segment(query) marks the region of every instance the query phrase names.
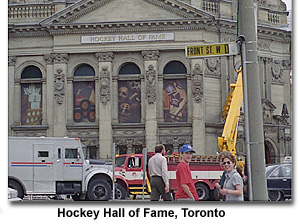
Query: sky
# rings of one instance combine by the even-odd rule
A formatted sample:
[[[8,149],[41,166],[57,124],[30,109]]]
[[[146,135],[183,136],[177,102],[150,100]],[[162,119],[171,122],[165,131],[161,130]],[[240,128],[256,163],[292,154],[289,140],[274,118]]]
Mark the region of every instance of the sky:
[[[287,7],[287,11],[288,10],[292,9],[292,0],[282,0],[286,3]]]

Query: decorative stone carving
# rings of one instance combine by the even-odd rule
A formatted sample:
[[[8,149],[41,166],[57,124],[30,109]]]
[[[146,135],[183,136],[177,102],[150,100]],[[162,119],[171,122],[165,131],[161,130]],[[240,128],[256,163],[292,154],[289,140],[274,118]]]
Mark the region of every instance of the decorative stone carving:
[[[107,66],[103,66],[105,67],[102,67],[102,71],[100,73],[100,100],[105,106],[109,100],[110,102],[110,73]]]
[[[269,50],[270,50],[270,46],[271,46],[269,42],[262,41],[258,41],[258,49]]]
[[[62,74],[62,69],[57,69],[56,73],[54,75],[54,94],[55,100],[58,105],[60,105],[64,102],[63,101],[65,94],[65,76],[66,75]]]
[[[122,137],[116,137],[114,140],[115,144],[118,145],[125,145],[129,148],[131,148],[135,145],[145,145],[145,142],[143,137],[134,137],[130,138]]]
[[[262,111],[263,123],[266,124],[272,124],[273,122],[273,115],[274,111],[276,108],[277,107],[273,104],[267,99],[262,99]]]
[[[282,61],[283,69],[290,70],[292,66],[291,63],[291,61],[289,60],[284,60]]]
[[[280,0],[279,5],[280,6],[278,6],[280,11],[286,11],[287,9],[286,3]]]
[[[235,42],[236,41],[236,37],[233,35],[222,34],[221,37],[221,42]]]
[[[70,59],[69,58],[68,54],[51,54],[51,55],[53,58],[53,62],[56,63],[68,63],[66,62]]]
[[[97,138],[80,138],[80,139],[82,143],[83,144],[87,146],[94,146],[98,147],[99,145],[99,139]]]
[[[114,55],[113,52],[98,52],[100,53],[95,53],[96,58],[97,56],[98,61],[103,62],[110,62],[114,59]]]
[[[158,59],[160,55],[159,50],[148,50],[146,51],[142,51],[141,53],[145,61],[146,60],[158,60]]]
[[[155,102],[156,98],[156,94],[155,90],[156,90],[155,86],[156,82],[156,72],[153,65],[149,65],[148,70],[146,72],[146,97],[147,99],[149,104],[153,104]]]
[[[43,57],[47,64],[53,64],[54,60],[54,58],[52,54],[46,54],[48,55],[44,55],[44,57]]]
[[[259,6],[266,6],[266,0],[258,0],[259,2]]]
[[[197,103],[200,103],[202,101],[203,95],[203,75],[200,69],[200,65],[198,64],[196,64],[193,71],[192,76],[192,93],[194,98]]]
[[[188,144],[192,144],[192,137],[186,136],[179,137],[175,136],[166,136],[164,137],[160,137],[160,143],[163,144],[170,144],[174,146],[174,147],[178,147],[179,145]]]
[[[219,57],[209,57],[211,58],[206,58],[205,61],[206,66],[207,70],[207,74],[215,75],[219,75],[220,73],[220,63],[221,65]]]
[[[283,72],[282,65],[281,61],[275,60],[274,60],[272,64],[271,70],[272,72],[272,81],[276,81],[280,82],[284,80],[281,79],[283,79],[282,74]]]
[[[14,66],[16,62],[16,56],[9,56],[8,59],[8,65],[10,66]]]

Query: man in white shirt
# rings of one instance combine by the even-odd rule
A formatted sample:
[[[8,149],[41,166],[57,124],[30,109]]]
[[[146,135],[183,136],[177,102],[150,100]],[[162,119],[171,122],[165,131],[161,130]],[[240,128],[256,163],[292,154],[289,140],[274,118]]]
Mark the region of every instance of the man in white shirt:
[[[164,145],[160,144],[155,147],[155,155],[151,157],[148,164],[149,174],[151,178],[151,201],[159,201],[161,194],[164,201],[172,201],[172,198],[170,192],[169,180],[167,167],[167,163],[166,159],[163,155],[165,154],[165,149]]]

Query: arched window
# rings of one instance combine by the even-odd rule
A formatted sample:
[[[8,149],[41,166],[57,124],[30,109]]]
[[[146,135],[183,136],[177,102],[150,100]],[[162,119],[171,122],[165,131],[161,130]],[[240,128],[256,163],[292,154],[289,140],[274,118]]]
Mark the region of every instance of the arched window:
[[[87,64],[82,64],[76,68],[74,74],[73,91],[74,107],[73,114],[73,118],[74,122],[78,123],[83,122],[95,122],[96,115],[95,110],[95,84],[94,80],[95,72],[91,66]],[[84,77],[84,80],[81,78]]]
[[[172,61],[168,63],[164,68],[163,74],[186,74],[187,72],[186,68],[183,63],[182,63],[178,61]]]
[[[84,64],[80,66],[75,70],[74,75],[75,76],[95,76],[95,72],[93,68],[90,65]]]
[[[141,123],[141,89],[140,72],[140,68],[136,64],[132,63],[126,63],[120,68],[119,73],[120,80],[118,82],[118,113],[119,123]]]
[[[21,125],[42,125],[42,84],[41,82],[42,74],[39,68],[31,65],[26,67],[21,74]]]
[[[125,64],[124,64],[121,68],[119,72],[120,75],[129,74],[138,74],[139,76],[140,72],[141,74],[140,69],[136,64],[132,63],[127,63]]]
[[[164,103],[163,107],[164,113],[164,122],[187,122],[188,112],[187,84],[187,81],[185,77],[187,70],[183,63],[176,61],[171,61],[165,66],[163,71],[164,73],[164,79],[163,83],[164,89]]]
[[[21,79],[25,79],[38,78],[42,78],[42,74],[39,68],[35,66],[27,66],[23,71],[21,75]]]

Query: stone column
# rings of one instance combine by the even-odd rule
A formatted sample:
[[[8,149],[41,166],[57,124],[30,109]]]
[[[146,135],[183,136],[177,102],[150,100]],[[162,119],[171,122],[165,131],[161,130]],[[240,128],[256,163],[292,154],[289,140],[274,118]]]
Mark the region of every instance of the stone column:
[[[283,60],[282,65],[283,66],[282,69],[283,69],[282,73],[282,77],[284,84],[284,99],[285,99],[284,103],[286,103],[288,111],[292,111],[292,103],[291,105],[292,100],[290,96],[290,92],[292,92],[291,88],[291,84],[289,80],[291,79],[290,75],[291,71],[291,61],[289,60]],[[292,123],[292,121],[288,122],[291,123]]]
[[[99,83],[99,87],[98,90],[100,91],[95,93],[99,96],[100,101],[97,114],[99,118],[99,157],[102,159],[112,158],[113,137],[112,124],[112,103],[110,99],[112,89],[111,85],[112,81],[112,61],[114,57],[113,52],[100,52],[95,54],[99,62],[99,70],[100,74]]]
[[[146,92],[145,109],[145,117],[146,147],[149,152],[153,152],[155,147],[158,142],[158,138],[157,109],[157,85],[158,79],[157,70],[158,66],[159,50],[147,50],[141,52],[144,59],[144,65],[146,74],[145,75],[145,87]]]
[[[265,80],[265,95],[268,100],[271,101],[271,88],[272,78],[272,74],[271,67],[273,62],[273,58],[270,58],[264,57],[263,60],[265,64],[265,71],[266,75]]]
[[[11,127],[14,123],[15,119],[14,113],[17,111],[21,112],[19,111],[21,110],[16,110],[15,105],[16,105],[15,98],[15,86],[14,82],[15,78],[15,69],[16,57],[14,56],[9,56],[8,59],[8,126],[9,124],[8,135],[11,136],[12,134]]]
[[[46,68],[46,77],[47,89],[43,89],[43,91],[46,91],[46,101],[42,101],[44,102],[42,103],[47,105],[46,118],[45,117],[47,126],[48,124],[47,136],[53,136],[54,134],[53,120],[54,110],[53,111],[54,105],[54,79],[53,60],[53,56],[51,55],[44,55],[44,61],[45,59],[47,65]],[[44,118],[44,113],[43,116]]]
[[[192,93],[193,117],[192,121],[193,133],[193,147],[197,154],[205,155],[205,116],[204,93],[204,87],[203,70],[202,72],[203,64],[203,60],[201,59],[192,59],[191,61],[192,75]]]
[[[67,123],[67,95],[66,97],[67,91],[67,63],[69,58],[68,54],[52,54],[54,65],[53,64],[54,82],[54,91],[53,114],[53,136],[56,137],[62,137],[67,136],[66,121]]]

